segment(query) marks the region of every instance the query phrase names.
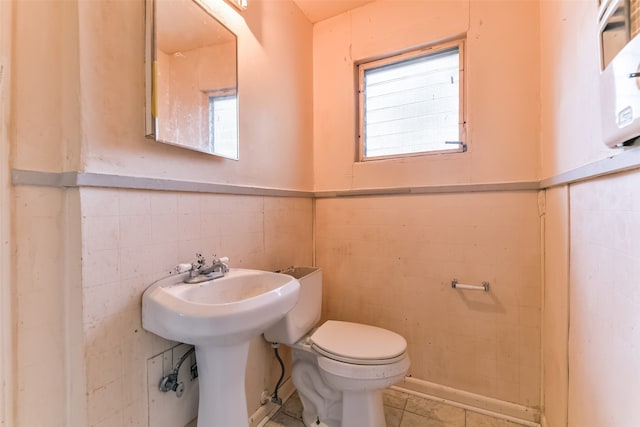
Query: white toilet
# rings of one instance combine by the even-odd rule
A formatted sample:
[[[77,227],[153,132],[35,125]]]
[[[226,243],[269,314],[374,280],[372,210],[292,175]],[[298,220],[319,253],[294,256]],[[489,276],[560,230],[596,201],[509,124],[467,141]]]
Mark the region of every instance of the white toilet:
[[[322,286],[322,271],[317,268],[296,268],[283,272],[297,278],[300,283],[299,301],[285,318],[264,332],[266,341],[289,345],[292,349],[293,368],[291,376],[303,404],[303,418],[306,426],[349,427],[386,427],[382,401],[382,390],[399,381],[406,375],[410,364],[406,349],[406,340],[396,333],[377,327],[355,323],[330,320],[314,329],[321,316]]]

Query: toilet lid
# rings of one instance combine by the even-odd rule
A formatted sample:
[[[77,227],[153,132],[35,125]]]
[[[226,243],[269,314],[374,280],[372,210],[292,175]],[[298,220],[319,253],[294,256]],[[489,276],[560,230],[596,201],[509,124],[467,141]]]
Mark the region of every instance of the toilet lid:
[[[405,339],[397,333],[377,327],[355,323],[331,320],[326,322],[311,335],[312,347],[321,354],[336,360],[358,364],[382,364],[393,363],[404,358],[407,344]]]

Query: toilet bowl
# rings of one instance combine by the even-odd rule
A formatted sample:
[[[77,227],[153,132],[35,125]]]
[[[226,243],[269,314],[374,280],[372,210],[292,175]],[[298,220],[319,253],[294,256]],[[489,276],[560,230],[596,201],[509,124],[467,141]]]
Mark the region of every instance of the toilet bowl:
[[[298,304],[279,322],[264,333],[266,341],[289,345],[292,349],[293,368],[291,376],[303,405],[303,419],[306,426],[349,427],[386,427],[382,399],[382,390],[399,381],[406,375],[410,364],[406,349],[406,340],[397,333],[378,327],[356,323],[330,320],[315,328],[320,316],[322,277],[320,268],[298,268],[283,272],[296,277],[300,283],[300,294]]]

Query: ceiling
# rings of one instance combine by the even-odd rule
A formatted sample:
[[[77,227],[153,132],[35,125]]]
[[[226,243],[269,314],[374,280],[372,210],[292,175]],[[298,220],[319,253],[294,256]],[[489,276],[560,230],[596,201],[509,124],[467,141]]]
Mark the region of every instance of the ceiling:
[[[186,1],[157,1],[155,5],[156,9],[156,41],[158,49],[167,54],[171,54],[223,43],[235,41],[235,37],[232,32],[225,27],[203,9],[196,2]]]
[[[231,41],[235,39],[232,33],[214,19],[210,18],[195,2],[157,1],[156,8],[157,29],[163,29],[157,32],[157,38],[158,48],[167,54],[194,49],[205,46]],[[313,23],[335,16],[368,3],[375,0],[293,0],[309,20]]]
[[[293,0],[312,23],[314,23],[340,14],[368,3],[370,3],[375,0]]]

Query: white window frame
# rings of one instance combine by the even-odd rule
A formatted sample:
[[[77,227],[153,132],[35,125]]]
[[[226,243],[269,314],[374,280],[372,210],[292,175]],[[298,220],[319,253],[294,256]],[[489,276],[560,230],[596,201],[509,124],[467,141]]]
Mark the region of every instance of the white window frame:
[[[450,41],[431,45],[396,55],[358,64],[358,97],[359,101],[358,124],[358,160],[362,162],[440,154],[467,152],[466,133],[466,100],[464,77],[464,64],[465,60],[464,39],[457,39]],[[390,155],[365,157],[365,106],[364,77],[367,70],[401,62],[418,57],[431,55],[458,48],[459,59],[459,141],[446,141],[456,147],[450,149],[425,151],[408,153],[399,153]]]
[[[206,110],[208,115],[206,123],[211,124],[211,116],[213,112],[211,109],[213,103],[218,99],[234,97],[236,98],[236,106],[237,104],[237,91],[235,87],[224,88],[204,91],[207,97],[207,106]],[[239,139],[238,132],[238,123],[236,123],[236,132],[235,139],[236,151],[235,155],[230,155],[220,152],[216,152],[216,148],[215,146],[216,140],[213,129],[209,127],[208,137],[209,143],[209,150],[219,156],[236,160],[238,155],[238,143]],[[236,122],[238,119],[236,116]]]

